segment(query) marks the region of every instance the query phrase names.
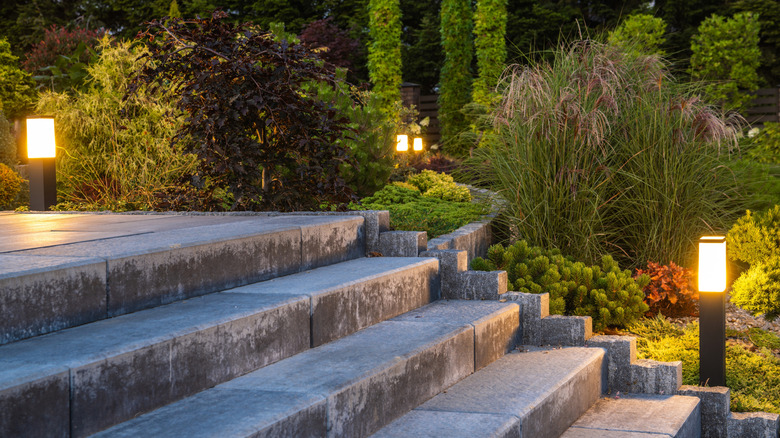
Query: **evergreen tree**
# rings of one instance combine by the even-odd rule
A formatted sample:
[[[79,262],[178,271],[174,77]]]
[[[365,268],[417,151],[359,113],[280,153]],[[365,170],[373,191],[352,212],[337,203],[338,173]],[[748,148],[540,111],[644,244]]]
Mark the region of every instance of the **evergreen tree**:
[[[468,123],[461,109],[470,102],[472,78],[470,68],[473,56],[472,39],[472,31],[473,27],[471,6],[469,0],[443,0],[440,14],[442,45],[445,57],[444,64],[441,71],[439,105],[439,118],[441,129],[442,142],[447,152],[456,156],[463,156],[467,155],[466,145],[457,142],[456,136],[461,132],[468,129]]]
[[[475,47],[478,70],[478,76],[474,83],[473,96],[473,101],[487,106],[494,100],[495,88],[499,77],[503,70],[506,57],[506,45],[505,41],[507,14],[506,8],[507,0],[478,0],[477,5],[474,27]]]
[[[36,95],[35,84],[29,73],[21,70],[18,58],[11,53],[10,45],[6,39],[0,39],[0,109],[11,119],[24,116],[31,109]]]
[[[401,69],[401,33],[400,6],[398,0],[369,0],[369,27],[371,42],[369,49],[368,61],[369,77],[373,85],[374,92],[378,94],[382,100],[382,104],[386,111],[392,111],[393,103],[400,101]]]
[[[168,15],[171,18],[181,18],[182,16],[181,12],[180,12],[178,4],[176,0],[171,0]]]
[[[620,47],[626,50],[634,50],[644,55],[655,54],[663,56],[665,53],[661,47],[665,41],[666,23],[661,19],[648,14],[636,14],[628,17],[613,31],[608,34],[608,42],[612,45]]]
[[[758,89],[758,80],[757,69],[759,65],[760,51],[758,47],[760,26],[756,15],[748,12],[735,14],[730,20],[715,14],[704,20],[699,29],[699,33],[692,38],[690,72],[692,79],[706,81],[705,93],[710,101],[721,104],[724,109],[743,109],[752,99],[750,92]]]

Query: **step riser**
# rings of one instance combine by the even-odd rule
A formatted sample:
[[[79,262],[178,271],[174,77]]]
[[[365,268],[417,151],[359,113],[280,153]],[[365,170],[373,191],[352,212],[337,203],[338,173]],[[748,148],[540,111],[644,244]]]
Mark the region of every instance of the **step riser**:
[[[465,331],[446,342],[419,354],[378,375],[356,384],[333,397],[328,399],[328,437],[334,438],[367,436],[474,372],[474,341],[473,332]]]
[[[522,438],[557,438],[563,433],[601,397],[601,381],[603,358],[588,364],[586,368],[572,379],[565,382],[555,393],[553,397],[549,397],[541,404],[533,408],[522,421]]]
[[[316,347],[351,334],[359,330],[428,304],[438,299],[438,263],[430,263],[411,270],[408,274],[389,276],[339,289],[327,294],[312,296],[312,347]]]
[[[7,437],[69,437],[69,373],[66,369],[62,372],[12,388],[0,390],[0,436]]]
[[[13,319],[0,320],[0,345],[50,332],[210,293],[361,257],[365,251],[365,229],[362,218],[355,217],[337,222],[293,226],[267,231],[258,226],[241,236],[209,243],[209,235],[187,234],[187,230],[144,234],[97,242],[87,242],[1,254],[3,264],[15,262],[18,271],[0,275],[0,289],[5,290],[0,307],[4,314],[15,315]],[[36,260],[44,260],[56,269],[57,265],[68,265],[53,272],[29,271],[29,265]]]
[[[175,401],[303,351],[309,347],[309,307],[304,299],[295,304],[189,335],[102,362],[72,370],[72,437],[85,436],[127,420],[139,414]]]

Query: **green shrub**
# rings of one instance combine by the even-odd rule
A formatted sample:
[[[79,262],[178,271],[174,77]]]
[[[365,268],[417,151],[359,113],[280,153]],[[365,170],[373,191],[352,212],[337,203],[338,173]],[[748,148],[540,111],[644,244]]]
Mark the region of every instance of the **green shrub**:
[[[410,176],[407,180],[408,183],[418,188],[422,195],[428,197],[441,199],[446,201],[463,202],[467,202],[471,201],[471,194],[467,187],[459,186],[455,183],[453,177],[444,173],[439,173],[429,170],[424,170],[418,174]]]
[[[608,37],[608,43],[621,49],[635,51],[641,54],[649,55],[650,54],[664,55],[664,51],[660,47],[665,43],[665,39],[664,35],[666,31],[667,25],[663,19],[649,14],[637,14],[626,17],[614,31],[609,32]]]
[[[750,146],[746,152],[749,157],[754,160],[761,163],[771,163],[776,164],[780,163],[780,123],[766,122],[763,127],[756,136],[751,139]]]
[[[697,235],[725,230],[747,207],[740,175],[726,165],[737,143],[734,131],[715,111],[696,96],[690,84],[675,81],[658,58],[642,56],[588,40],[555,50],[551,64],[541,63],[508,71],[502,82],[503,100],[492,113],[493,139],[477,149],[468,164],[476,181],[489,187],[503,198],[509,227],[520,238],[546,248],[556,248],[592,264],[608,253],[626,267],[634,268],[648,260],[674,261],[686,266],[695,259]]]
[[[400,0],[370,0],[368,4],[369,12],[369,33],[371,40],[368,50],[368,67],[370,79],[374,86],[374,91],[379,96],[383,110],[394,118],[398,115],[394,113],[394,103],[401,100],[400,87],[402,79],[400,60],[401,56],[401,39],[402,29],[400,5]]]
[[[756,315],[762,315],[768,320],[774,320],[780,313],[780,255],[774,255],[766,259],[755,263],[732,284],[731,301],[735,304]]]
[[[727,233],[727,245],[729,258],[733,260],[747,263],[751,265],[765,261],[780,251],[780,204],[770,209],[755,213],[748,210],[744,216],[738,219]]]
[[[24,179],[9,167],[1,162],[0,164],[0,207],[8,207],[16,198],[21,188]]]
[[[563,256],[558,249],[544,250],[539,247],[534,247],[521,240],[506,248],[499,244],[489,247],[487,259],[477,258],[472,261],[471,269],[489,271],[500,269],[508,272],[510,290],[529,293],[549,293],[549,307],[552,314],[587,315],[592,316],[594,329],[599,330],[605,327],[626,327],[644,314],[649,308],[643,301],[644,295],[642,290],[650,281],[649,276],[643,275],[634,280],[628,270],[621,271],[615,261],[609,256],[604,256],[600,265],[588,266],[581,262],[576,262],[570,257]]]
[[[6,164],[9,167],[17,164],[17,146],[15,138],[11,131],[11,127],[2,110],[0,110],[0,163]]]
[[[417,187],[409,183],[395,182],[378,191],[372,196],[363,198],[360,204],[351,204],[352,209],[388,210],[390,214],[390,225],[393,230],[426,231],[429,239],[451,232],[460,227],[477,220],[489,212],[486,205],[467,202],[455,202],[422,195]]]
[[[44,92],[36,107],[40,114],[57,114],[58,170],[58,198],[77,209],[150,210],[156,202],[156,193],[174,185],[187,171],[194,168],[195,158],[170,145],[170,139],[183,119],[173,106],[169,95],[145,89],[139,90],[134,96],[125,98],[128,82],[145,61],[138,58],[146,52],[128,42],[116,42],[106,36],[100,42],[100,54],[98,60],[86,68],[91,79],[85,89],[68,93]]]

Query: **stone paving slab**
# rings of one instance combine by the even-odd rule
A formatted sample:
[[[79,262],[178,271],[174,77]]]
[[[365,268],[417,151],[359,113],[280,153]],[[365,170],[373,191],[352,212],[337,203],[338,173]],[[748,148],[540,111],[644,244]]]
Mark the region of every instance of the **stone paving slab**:
[[[207,430],[227,431],[219,436],[242,437],[254,436],[244,430],[264,430],[277,424],[313,424],[310,405],[301,406],[299,399],[320,397],[325,400],[327,425],[313,431],[303,426],[298,429],[285,429],[285,436],[313,436],[352,437],[368,435],[474,371],[474,328],[472,324],[442,324],[432,318],[427,320],[423,317],[406,320],[399,318],[379,323],[349,336],[291,357],[196,395],[134,419],[106,431],[98,436],[151,436],[157,431],[175,430],[176,424],[188,424],[188,437],[210,436]],[[246,410],[241,406],[244,402],[236,393],[247,393],[257,391],[288,395],[274,399],[255,410]],[[494,306],[485,306],[478,319],[495,312]],[[233,412],[237,415],[213,416],[211,412]],[[278,412],[290,412],[281,418]],[[472,302],[477,307],[484,303]]]
[[[603,433],[607,432],[627,434],[622,436],[632,436],[629,434],[653,434],[668,438],[697,438],[701,436],[701,424],[700,401],[697,397],[670,395],[672,396],[630,394],[616,398],[603,398],[578,419],[561,438],[576,438],[596,436],[610,436]]]

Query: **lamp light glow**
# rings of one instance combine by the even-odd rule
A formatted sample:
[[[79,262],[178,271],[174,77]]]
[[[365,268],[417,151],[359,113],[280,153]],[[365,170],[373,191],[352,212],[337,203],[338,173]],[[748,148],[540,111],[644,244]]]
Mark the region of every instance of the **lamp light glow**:
[[[726,243],[725,236],[702,236],[699,242],[699,263],[698,288],[700,292],[725,292],[727,283],[726,272]]]
[[[56,149],[54,126],[54,119],[51,117],[37,117],[35,118],[27,118],[27,144],[28,158],[54,158]]]
[[[408,151],[409,146],[408,143],[408,136],[406,135],[400,134],[398,135],[397,136],[397,140],[396,151],[400,152],[404,152]]]
[[[413,141],[413,150],[417,152],[422,151],[423,149],[423,145],[422,138],[418,137],[415,137]]]

